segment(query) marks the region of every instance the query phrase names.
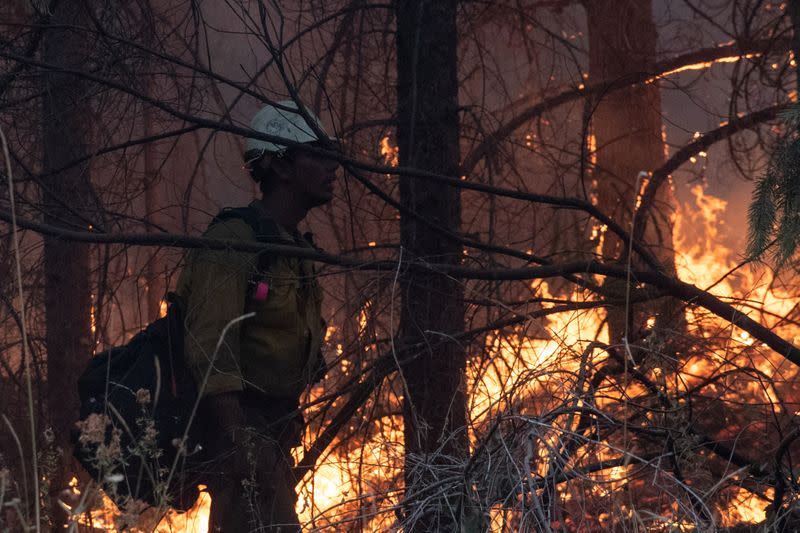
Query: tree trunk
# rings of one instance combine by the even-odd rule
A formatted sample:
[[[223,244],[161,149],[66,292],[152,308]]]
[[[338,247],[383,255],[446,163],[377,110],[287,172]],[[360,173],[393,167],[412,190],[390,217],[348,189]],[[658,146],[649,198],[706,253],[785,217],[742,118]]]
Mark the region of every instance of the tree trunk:
[[[146,143],[143,149],[144,153],[145,220],[149,223],[146,228],[148,233],[155,233],[154,224],[158,224],[160,218],[157,213],[161,205],[160,187],[158,177],[158,167],[156,146],[154,142]],[[164,280],[165,275],[160,258],[160,248],[155,248],[147,252],[145,274],[146,279],[147,311],[145,321],[152,322],[161,316],[161,304],[165,297],[166,290]],[[153,123],[153,112],[149,107],[145,107],[143,114],[143,128],[145,137],[155,134]]]
[[[432,493],[419,494],[438,477],[432,471],[462,461],[467,453],[466,406],[464,385],[465,355],[463,347],[446,339],[464,329],[463,288],[455,280],[431,273],[412,273],[402,278],[402,309],[400,315],[400,345],[409,345],[424,342],[430,347],[413,360],[402,364],[401,375],[405,385],[404,406],[406,509],[409,531],[453,531],[461,519],[452,512],[459,507],[460,491],[442,486]],[[400,164],[449,175],[457,175],[459,158],[456,0],[397,0],[395,4],[397,25],[398,113],[398,140]],[[460,195],[458,189],[401,176],[400,195],[402,204],[446,231],[459,232],[461,216]],[[460,264],[462,253],[461,245],[404,213],[401,217],[402,260]]]
[[[665,163],[665,146],[663,138],[660,89],[656,83],[635,85],[600,96],[592,118],[592,129],[597,149],[594,174],[598,207],[632,233],[632,222],[637,225],[647,222],[643,241],[668,272],[675,272],[670,215],[674,203],[670,184],[662,186],[647,220],[632,220],[637,197],[650,174]],[[589,64],[590,78],[594,82],[615,80],[634,73],[649,71],[655,61],[657,36],[650,0],[587,0],[586,4],[590,54]],[[619,343],[627,330],[629,339],[636,336],[634,329],[641,328],[646,319],[643,313],[654,313],[660,322],[673,323],[676,318],[669,304],[657,310],[642,311],[639,317],[630,312],[626,319],[634,319],[626,325],[625,308],[609,309],[610,342]],[[627,256],[622,241],[612,233],[605,233],[601,253],[606,260],[624,260]],[[624,296],[625,280],[608,282],[606,287]]]
[[[85,68],[88,50],[81,32],[62,29],[71,26],[82,26],[85,20],[84,3],[59,2],[50,21],[54,27],[46,30],[43,46],[43,61],[56,66],[44,74],[46,93],[43,104],[44,176],[41,182],[41,201],[46,223],[64,227],[86,229],[89,225],[88,210],[91,187],[87,164],[74,165],[64,170],[59,170],[86,153],[85,141],[89,127],[88,96],[86,84],[78,78],[58,71],[59,67],[67,69]],[[69,434],[78,415],[79,405],[76,384],[80,373],[91,353],[92,335],[90,319],[91,303],[89,280],[89,258],[87,245],[66,241],[53,237],[45,237],[44,242],[46,345],[47,353],[47,391],[49,422],[55,435],[55,445],[61,449],[60,462],[49,480],[51,498],[66,487],[72,469]],[[63,531],[63,511],[53,502],[53,528]]]
[[[160,210],[163,206],[162,189],[159,177],[161,158],[158,142],[152,141],[143,145],[144,181],[144,217],[147,223],[146,232],[156,233],[155,226],[161,224]],[[155,248],[146,252],[146,265],[145,270],[147,315],[144,317],[146,322],[151,322],[159,318],[166,291],[164,265],[160,258],[160,248]],[[142,41],[150,48],[157,48],[156,26],[155,21],[158,15],[156,9],[157,1],[148,0],[141,14]],[[155,110],[148,103],[142,102],[142,127],[144,136],[149,137],[157,134]],[[143,91],[151,98],[156,98],[156,83],[153,76],[149,75],[143,81]],[[154,61],[148,59],[146,70],[150,72],[157,68]]]
[[[658,189],[653,205],[643,220],[634,220],[638,199],[652,172],[660,168],[666,160],[665,145],[662,133],[661,94],[657,83],[642,83],[603,95],[595,108],[592,124],[597,149],[595,174],[598,207],[609,215],[632,235],[636,233],[633,228],[645,224],[641,240],[666,272],[674,275],[676,271],[672,235],[672,214],[674,199],[670,182]],[[651,72],[656,59],[657,36],[650,0],[586,0],[590,50],[590,78],[594,81],[612,81],[637,72]],[[636,306],[631,304],[608,308],[607,320],[611,345],[627,345],[625,363],[659,366],[669,374],[676,371],[686,327],[682,301],[667,297]],[[628,251],[617,236],[606,233],[601,252],[605,260],[628,262]],[[671,435],[664,444],[670,452],[670,468],[676,479],[683,482],[683,469]],[[622,299],[626,295],[627,280],[607,278],[605,288]],[[699,499],[688,494],[699,519],[710,521],[707,509]],[[631,444],[628,433],[623,433],[622,448],[650,445],[646,443]],[[648,349],[637,349],[644,335],[650,335]],[[666,380],[661,393],[667,398],[674,396]],[[633,254],[629,261],[633,269],[644,267]],[[668,427],[673,423],[665,416],[663,422]],[[646,325],[650,316],[655,319],[651,326]],[[646,358],[659,358],[648,363]],[[674,416],[679,407],[676,401]]]

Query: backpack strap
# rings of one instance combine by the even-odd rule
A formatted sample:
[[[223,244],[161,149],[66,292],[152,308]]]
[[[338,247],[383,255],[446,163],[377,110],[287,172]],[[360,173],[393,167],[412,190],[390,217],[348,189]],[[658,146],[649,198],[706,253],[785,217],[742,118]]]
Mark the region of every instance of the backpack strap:
[[[235,219],[241,219],[252,229],[256,236],[256,239],[261,242],[283,243],[287,241],[281,237],[281,233],[278,225],[274,220],[261,217],[255,208],[250,206],[243,206],[245,207],[225,208],[216,215],[210,224],[210,226],[226,220]]]
[[[244,207],[225,208],[216,215],[208,227],[226,220],[239,219],[243,221],[251,228],[255,235],[258,242],[277,244],[282,244],[295,245],[295,243],[282,237],[278,224],[274,220],[261,217],[256,209],[251,206],[242,206]],[[263,252],[258,255],[257,269],[260,273],[267,274],[271,269],[276,259],[272,254]]]

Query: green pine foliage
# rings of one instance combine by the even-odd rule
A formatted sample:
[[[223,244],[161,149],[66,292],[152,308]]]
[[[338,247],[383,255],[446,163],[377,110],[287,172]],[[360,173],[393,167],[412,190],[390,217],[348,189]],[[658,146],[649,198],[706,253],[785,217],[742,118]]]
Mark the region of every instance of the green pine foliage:
[[[761,260],[774,243],[773,254],[778,266],[782,265],[792,257],[800,244],[800,106],[793,106],[780,116],[786,121],[790,133],[778,142],[766,172],[756,183],[752,202],[748,212],[749,230],[747,252],[751,260]]]

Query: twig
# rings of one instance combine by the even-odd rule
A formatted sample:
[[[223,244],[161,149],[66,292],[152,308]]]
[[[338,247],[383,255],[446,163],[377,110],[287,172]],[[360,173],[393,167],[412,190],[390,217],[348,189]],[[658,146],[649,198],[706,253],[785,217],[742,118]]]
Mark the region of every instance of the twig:
[[[10,433],[16,444],[20,456],[23,484],[24,496],[26,500],[26,508],[28,508],[28,483],[25,458],[22,445],[18,435],[10,421],[5,414],[1,414],[4,422],[8,428]]]
[[[227,323],[221,332],[214,351],[210,360],[202,381],[198,388],[197,395],[187,422],[184,432],[178,445],[178,451],[172,464],[166,482],[166,486],[169,486],[173,476],[175,474],[181,455],[185,453],[185,446],[188,439],[190,429],[193,423],[209,378],[210,378],[217,355],[230,328],[242,321],[255,316],[255,312],[250,312],[235,318]]]
[[[11,214],[12,236],[15,256],[16,280],[18,285],[19,311],[22,326],[23,348],[28,406],[28,411],[30,423],[32,463],[35,501],[34,507],[36,524],[35,529],[37,533],[41,532],[41,512],[39,502],[39,484],[35,412],[34,412],[31,370],[32,361],[28,343],[27,330],[25,316],[25,304],[22,277],[18,230],[16,218],[13,176],[9,151],[6,136],[0,127],[0,136],[8,179]]]

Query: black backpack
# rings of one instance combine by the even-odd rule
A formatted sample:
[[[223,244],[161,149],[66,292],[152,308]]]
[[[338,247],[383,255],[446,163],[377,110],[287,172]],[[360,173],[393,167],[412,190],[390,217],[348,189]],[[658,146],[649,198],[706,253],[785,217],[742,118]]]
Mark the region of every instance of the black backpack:
[[[175,294],[169,294],[167,315],[155,321],[124,346],[112,348],[93,356],[78,381],[78,391],[80,399],[80,419],[72,433],[75,457],[116,503],[123,504],[132,498],[154,506],[167,504],[179,510],[188,510],[197,498],[197,467],[203,459],[199,425],[196,420],[189,427],[189,422],[197,402],[197,388],[184,360],[184,308]],[[261,219],[253,207],[224,209],[210,224],[233,218],[243,219],[253,230],[259,241],[287,243],[280,239],[277,225],[274,221]],[[258,270],[266,273],[271,266],[272,254],[259,255]]]

